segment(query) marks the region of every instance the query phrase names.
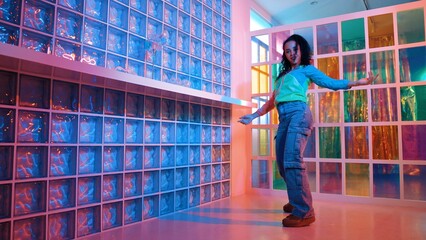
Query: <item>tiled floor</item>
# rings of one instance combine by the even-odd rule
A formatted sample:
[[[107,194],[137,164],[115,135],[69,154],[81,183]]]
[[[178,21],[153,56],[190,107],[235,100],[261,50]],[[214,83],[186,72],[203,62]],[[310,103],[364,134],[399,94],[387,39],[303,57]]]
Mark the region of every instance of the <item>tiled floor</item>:
[[[316,239],[327,240],[407,240],[426,240],[426,209],[415,207],[401,207],[354,203],[318,200],[314,200],[317,221],[310,226],[301,228],[282,228],[281,221],[287,214],[282,213],[282,205],[286,199],[273,196],[244,195],[226,199],[196,208],[150,220],[87,237],[88,240],[102,239],[127,240],[135,239],[150,240],[172,240],[176,239],[189,240],[302,240],[312,240]]]

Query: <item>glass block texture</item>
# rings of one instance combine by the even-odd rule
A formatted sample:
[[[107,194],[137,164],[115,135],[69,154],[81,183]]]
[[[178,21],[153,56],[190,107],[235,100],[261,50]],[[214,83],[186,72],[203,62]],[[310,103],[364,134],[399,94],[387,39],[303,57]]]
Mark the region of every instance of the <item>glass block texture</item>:
[[[52,74],[35,76],[0,70],[1,82],[6,88],[0,90],[0,198],[3,206],[0,210],[0,233],[17,239],[73,239],[157,217],[180,210],[216,201],[230,196],[231,166],[231,105],[216,101],[204,101],[194,98],[187,98],[152,89],[113,88],[101,81],[88,83],[81,79],[67,79],[57,80]],[[268,173],[262,165],[258,174],[267,179]],[[14,221],[12,226],[3,225]]]
[[[203,1],[181,0],[182,4],[163,0],[136,0],[118,1],[114,0],[100,1],[91,0],[83,1],[60,0],[56,1],[6,1],[0,5],[0,42],[21,47],[67,59],[153,79],[230,97],[231,78],[226,76],[226,81],[217,82],[215,88],[209,87],[203,88],[197,84],[182,84],[173,77],[179,74],[186,74],[188,78],[195,77],[202,79],[208,85],[212,85],[215,80],[219,80],[218,76],[227,75],[231,72],[231,7],[229,2],[219,1],[213,5],[208,2]],[[216,76],[213,80],[212,71],[203,74],[199,71],[189,71],[188,64],[182,67],[177,56],[194,56],[201,63],[201,49],[207,44],[216,50],[208,56],[202,58],[204,66],[215,70]]]
[[[307,95],[307,103],[313,115],[313,128],[303,152],[304,162],[311,164],[307,166],[311,190],[320,193],[343,195],[357,198],[361,197],[397,200],[405,202],[414,201],[425,202],[424,176],[426,156],[426,128],[424,122],[426,118],[426,51],[424,3],[412,2],[401,8],[387,8],[380,12],[369,14],[362,12],[332,17],[320,22],[305,22],[284,25],[274,28],[251,32],[252,50],[251,101],[261,107],[269,100],[273,89],[267,90],[278,75],[281,67],[282,53],[282,44],[292,34],[298,34],[305,38],[311,47],[312,64],[326,75],[337,80],[344,79],[355,81],[366,78],[369,72],[379,77],[370,85],[354,86],[349,89],[335,91],[316,85],[312,81],[308,84]],[[279,124],[278,114],[275,109],[260,117],[255,119],[250,127],[252,134],[252,159],[261,159],[271,164],[270,182],[269,190],[288,190],[276,166],[274,135]],[[252,172],[253,179],[259,175],[257,170]],[[253,113],[259,108],[253,108]]]

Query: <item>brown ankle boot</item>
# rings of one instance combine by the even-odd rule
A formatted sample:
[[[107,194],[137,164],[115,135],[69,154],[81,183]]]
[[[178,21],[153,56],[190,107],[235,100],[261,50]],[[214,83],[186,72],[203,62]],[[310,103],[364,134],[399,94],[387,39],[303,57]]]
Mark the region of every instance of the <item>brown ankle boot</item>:
[[[292,213],[292,212],[294,208],[290,203],[288,203],[283,206],[283,211],[286,213]]]

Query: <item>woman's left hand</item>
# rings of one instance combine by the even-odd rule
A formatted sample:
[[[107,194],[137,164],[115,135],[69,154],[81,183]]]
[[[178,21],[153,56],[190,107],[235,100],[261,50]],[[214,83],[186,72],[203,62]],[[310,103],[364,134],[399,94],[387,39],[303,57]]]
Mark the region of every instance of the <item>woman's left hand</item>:
[[[369,71],[368,73],[368,77],[366,78],[361,79],[357,81],[356,80],[356,85],[369,85],[373,83],[378,77],[379,76],[378,74],[374,76],[372,72],[373,71]]]

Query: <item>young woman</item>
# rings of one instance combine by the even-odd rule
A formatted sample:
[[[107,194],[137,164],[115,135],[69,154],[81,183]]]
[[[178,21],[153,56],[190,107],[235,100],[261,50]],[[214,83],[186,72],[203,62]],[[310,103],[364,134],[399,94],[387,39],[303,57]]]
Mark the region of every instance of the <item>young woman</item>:
[[[332,79],[310,64],[311,60],[311,50],[307,41],[300,35],[294,34],[287,39],[283,44],[283,53],[280,72],[274,83],[274,90],[270,99],[260,108],[256,112],[240,117],[239,122],[246,125],[250,123],[256,118],[261,116],[267,113],[276,107],[279,115],[279,124],[275,139],[277,164],[280,174],[286,183],[289,202],[283,206],[283,211],[291,214],[282,220],[283,227],[300,227],[307,226],[315,221],[315,217],[306,169],[303,159],[303,154],[307,140],[311,132],[313,122],[312,117],[307,101],[307,94],[308,86],[311,81],[320,86],[334,90],[344,89],[348,89],[354,86],[367,85],[372,83],[379,75],[374,76],[370,70],[368,77],[355,81]]]

